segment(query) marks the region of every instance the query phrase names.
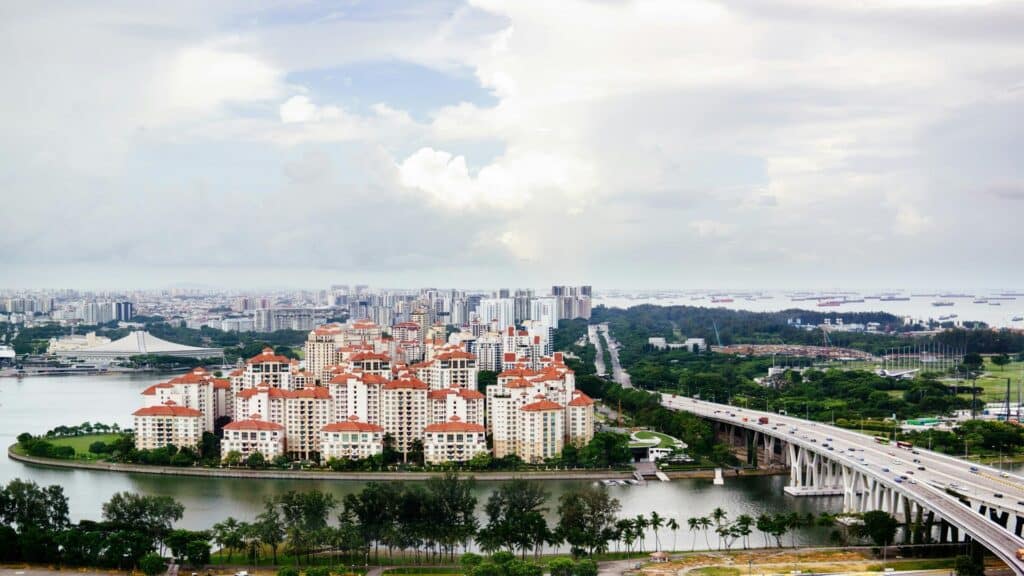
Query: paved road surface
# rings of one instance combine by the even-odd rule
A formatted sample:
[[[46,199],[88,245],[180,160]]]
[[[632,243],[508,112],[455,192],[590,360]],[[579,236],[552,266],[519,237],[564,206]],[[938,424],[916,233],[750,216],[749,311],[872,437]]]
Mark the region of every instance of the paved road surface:
[[[619,343],[615,341],[606,322],[601,324],[588,326],[588,334],[592,343],[594,343],[596,350],[595,364],[599,375],[603,374],[607,374],[604,364],[601,338],[598,337],[599,333],[603,334],[609,343],[609,351],[612,363],[612,378],[618,383],[625,388],[632,388],[630,376],[622,367],[619,360]]]
[[[733,424],[765,433],[825,455],[863,473],[879,479],[887,486],[907,495],[964,528],[1011,566],[1019,574],[1024,574],[1024,564],[1015,558],[1016,551],[1024,546],[1024,541],[959,502],[947,489],[953,489],[969,497],[976,507],[981,501],[1024,516],[1024,478],[1003,472],[991,467],[970,463],[945,455],[918,448],[906,449],[876,442],[873,437],[849,430],[787,416],[718,404],[675,395],[662,394],[662,403],[668,408],[687,411],[710,419]],[[757,424],[760,417],[768,417],[768,424]],[[1016,520],[1011,517],[1009,526],[1013,528]]]

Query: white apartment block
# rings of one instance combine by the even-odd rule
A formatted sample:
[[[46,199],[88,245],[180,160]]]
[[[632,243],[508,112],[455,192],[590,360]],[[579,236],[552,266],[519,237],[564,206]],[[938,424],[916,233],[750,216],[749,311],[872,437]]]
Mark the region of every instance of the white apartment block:
[[[431,360],[409,367],[416,373],[417,377],[427,383],[432,390],[436,390],[456,387],[476,390],[479,370],[477,366],[476,356],[464,351],[445,347],[435,354]]]
[[[562,405],[548,400],[539,400],[521,407],[521,412],[515,452],[524,462],[538,463],[561,454],[565,438],[565,410]]]
[[[430,424],[424,429],[424,459],[426,464],[438,464],[448,462],[463,462],[471,459],[478,454],[487,452],[486,433],[485,429],[482,425],[463,421],[457,416],[452,416],[447,422]]]
[[[360,459],[370,457],[383,452],[384,427],[360,421],[357,417],[353,416],[347,420],[329,424],[320,430],[320,453],[321,461],[325,462],[333,458],[342,459]]]
[[[199,367],[186,374],[174,378],[166,382],[153,385],[145,389],[142,393],[145,407],[158,406],[171,402],[177,405],[198,410],[202,413],[202,431],[214,432],[215,419],[225,416],[231,416],[230,405],[230,385],[228,380],[215,378],[203,368]]]
[[[394,440],[396,450],[404,455],[409,451],[414,440],[421,439],[429,417],[427,403],[428,385],[414,377],[410,379],[390,381],[383,386],[381,408],[382,424],[386,431]]]
[[[311,331],[304,346],[304,367],[316,377],[320,378],[325,368],[339,362],[339,355],[338,350],[344,343],[344,334],[343,327],[339,323],[320,326]]]
[[[452,417],[458,417],[462,422],[483,425],[485,421],[485,395],[475,390],[453,387],[439,390],[429,390],[428,398],[429,422],[433,424],[448,422]]]
[[[221,441],[221,453],[223,458],[232,452],[237,452],[244,458],[257,452],[269,461],[285,453],[285,428],[280,424],[259,419],[248,419],[229,423],[223,427],[223,437]]]
[[[197,447],[201,441],[203,413],[196,409],[180,406],[170,400],[161,405],[142,408],[133,412],[136,450],[150,450],[172,445],[179,447]]]

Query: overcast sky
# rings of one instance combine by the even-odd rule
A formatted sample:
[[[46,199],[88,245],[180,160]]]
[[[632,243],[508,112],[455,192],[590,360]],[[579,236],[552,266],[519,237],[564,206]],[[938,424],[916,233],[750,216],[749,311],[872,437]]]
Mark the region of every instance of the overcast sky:
[[[0,287],[156,287],[185,283],[240,287],[307,286],[361,282],[391,286],[528,286],[588,282],[600,287],[1022,287],[1024,183],[1024,3],[992,0],[793,0],[539,1],[267,3],[245,2],[0,2],[0,161]]]

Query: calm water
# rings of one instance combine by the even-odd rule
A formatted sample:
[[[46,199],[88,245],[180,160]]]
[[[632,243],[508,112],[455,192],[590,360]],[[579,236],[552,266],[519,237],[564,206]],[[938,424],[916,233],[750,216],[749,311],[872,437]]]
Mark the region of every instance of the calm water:
[[[259,512],[265,499],[288,490],[318,488],[341,497],[362,488],[363,482],[338,481],[178,478],[31,467],[7,459],[5,451],[0,460],[0,483],[15,478],[31,479],[41,484],[60,484],[69,498],[73,519],[98,518],[102,505],[113,493],[124,490],[173,497],[185,505],[186,511],[180,526],[195,529],[206,528],[228,516],[249,520]],[[131,425],[130,413],[140,405],[139,392],[162,377],[153,375],[116,376],[74,376],[0,379],[0,443],[7,447],[22,432],[40,433],[62,424],[76,424],[86,421]],[[621,501],[623,515],[649,514],[653,510],[666,517],[675,517],[683,526],[688,517],[707,515],[716,507],[723,507],[731,517],[741,514],[777,513],[793,510],[804,512],[836,511],[841,504],[841,498],[793,498],[782,493],[787,476],[728,479],[725,486],[713,486],[710,480],[675,480],[670,483],[651,482],[647,486],[610,488],[611,493]],[[544,483],[554,497],[582,483],[577,481],[549,481]],[[476,489],[481,506],[497,483],[481,482]],[[819,542],[825,539],[821,531],[810,531],[801,535],[804,542]],[[691,535],[683,528],[678,534],[678,547],[689,547]],[[663,545],[671,545],[671,533],[662,530]],[[762,542],[760,535],[754,534],[751,543]],[[705,537],[698,535],[698,547],[702,546]],[[711,543],[715,547],[715,535],[710,533]],[[647,546],[654,546],[652,533]]]
[[[936,319],[942,316],[957,314],[956,321],[983,321],[991,326],[1024,328],[1024,321],[1013,322],[1013,317],[1024,316],[1024,297],[1003,301],[997,306],[973,303],[973,298],[950,298],[955,304],[949,307],[933,307],[931,301],[942,299],[937,297],[914,297],[907,301],[891,301],[867,300],[862,303],[851,303],[836,307],[817,307],[816,301],[794,301],[782,294],[775,294],[771,299],[749,301],[743,298],[735,298],[733,303],[711,303],[710,298],[695,301],[689,296],[682,296],[658,298],[639,296],[634,298],[602,296],[595,297],[594,304],[623,308],[644,304],[666,306],[679,305],[709,307],[722,307],[734,310],[744,310],[756,312],[772,312],[790,309],[802,309],[840,316],[844,313],[859,312],[886,312],[898,316],[909,316],[918,320]],[[974,291],[980,298],[999,291]]]

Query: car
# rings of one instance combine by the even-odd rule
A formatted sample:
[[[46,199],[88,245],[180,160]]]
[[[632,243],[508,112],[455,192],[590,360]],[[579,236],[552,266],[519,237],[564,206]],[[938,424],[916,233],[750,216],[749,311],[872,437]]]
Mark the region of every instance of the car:
[[[917,484],[917,481],[914,479],[910,479],[909,482],[911,484]]]
[[[831,437],[827,437],[826,440],[830,442],[833,440]]]
[[[901,465],[903,463],[902,460],[898,459],[894,459],[894,463],[898,465]]]
[[[1010,475],[1006,472],[1001,472],[1000,475],[1000,477],[1004,478],[1008,478],[1009,476]]]
[[[813,438],[809,440],[812,442],[810,443],[817,443],[817,440]]]
[[[916,468],[920,471],[924,471],[925,469],[925,467],[923,466],[919,466]]]
[[[895,477],[894,480],[898,483],[902,483],[903,481],[901,477]]]
[[[855,448],[853,447],[848,447],[847,451],[854,452],[855,450]]]
[[[831,451],[835,450],[834,449],[833,446],[829,445],[831,446],[827,446],[827,449]]]
[[[970,465],[969,470],[971,473],[978,473],[979,471],[978,467],[976,466],[971,466]]]
[[[914,460],[913,458],[913,462],[916,463],[920,463],[920,459],[915,458]]]
[[[908,479],[908,476],[904,475],[901,475],[898,477],[905,480]]]
[[[919,451],[915,449],[916,450],[912,450],[911,453],[916,455],[919,454]]]
[[[913,475],[914,473],[914,472],[909,470],[905,472],[907,473],[905,474],[909,475]]]
[[[886,473],[890,472],[890,469],[887,467],[883,467],[882,470],[882,472]]]
[[[1019,501],[1018,500],[1017,505],[1022,506],[1024,506],[1024,501]]]
[[[1003,494],[999,493],[995,493],[992,495],[996,498],[1002,499],[1003,498]]]

